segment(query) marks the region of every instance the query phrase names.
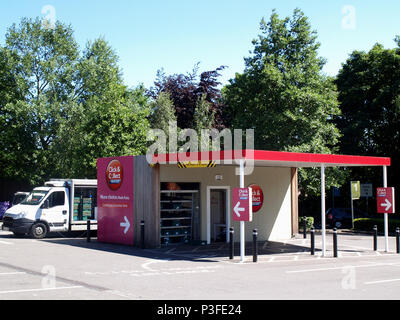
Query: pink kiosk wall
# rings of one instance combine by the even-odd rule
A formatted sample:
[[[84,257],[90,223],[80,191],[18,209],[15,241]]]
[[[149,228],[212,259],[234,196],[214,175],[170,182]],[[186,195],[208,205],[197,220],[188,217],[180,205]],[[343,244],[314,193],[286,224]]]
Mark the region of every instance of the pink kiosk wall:
[[[97,196],[98,206],[98,241],[103,242],[132,245],[134,244],[134,235],[133,231],[134,215],[133,188],[133,174],[134,156],[123,156],[121,157],[114,157],[97,159],[97,170],[98,192]]]

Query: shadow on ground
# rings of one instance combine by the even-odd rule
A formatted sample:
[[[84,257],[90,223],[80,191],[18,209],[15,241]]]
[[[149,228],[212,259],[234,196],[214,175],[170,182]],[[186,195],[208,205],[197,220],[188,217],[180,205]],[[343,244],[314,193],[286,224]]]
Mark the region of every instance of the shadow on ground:
[[[149,258],[150,259],[163,259],[167,258],[173,260],[185,260],[207,262],[216,262],[215,258],[229,258],[230,244],[223,242],[218,242],[207,245],[193,245],[189,244],[171,245],[159,248],[150,248],[142,249],[138,247],[117,244],[101,243],[97,241],[97,238],[93,237],[89,243],[86,239],[86,232],[76,232],[72,233],[51,233],[45,239],[37,240],[44,242],[77,247],[119,254]],[[310,248],[304,246],[272,241],[257,242],[258,256],[273,254],[287,254],[303,252],[310,252]],[[18,238],[11,234],[1,234],[0,239],[25,240],[30,238],[28,237]],[[245,255],[253,255],[253,245],[251,241],[245,244]],[[240,255],[240,244],[235,242],[234,249],[234,254],[236,257]],[[206,258],[214,258],[212,260]]]
[[[159,248],[150,248],[142,249],[138,247],[125,245],[104,243],[98,242],[96,237],[91,237],[91,242],[87,242],[86,237],[86,232],[62,233],[52,233],[45,239],[37,240],[49,243],[72,246],[82,248],[118,254],[155,259],[186,260],[190,261],[213,262],[217,262],[219,258],[224,259],[229,259],[230,249],[230,243],[218,242],[207,245],[193,245],[189,244],[171,245]],[[259,256],[310,253],[310,247],[302,245],[284,242],[270,241],[261,241],[257,243],[257,251]],[[253,245],[251,241],[245,244],[245,256],[253,256]],[[0,235],[0,239],[9,239],[22,240],[29,237],[20,238],[15,238],[12,233]],[[234,249],[234,254],[236,258],[240,255],[240,244],[235,242]],[[341,252],[359,252],[363,250],[339,248]],[[316,247],[314,252],[319,252],[322,250]],[[353,234],[356,241],[359,234]],[[97,236],[94,232],[92,235]],[[307,238],[309,241],[309,234]]]

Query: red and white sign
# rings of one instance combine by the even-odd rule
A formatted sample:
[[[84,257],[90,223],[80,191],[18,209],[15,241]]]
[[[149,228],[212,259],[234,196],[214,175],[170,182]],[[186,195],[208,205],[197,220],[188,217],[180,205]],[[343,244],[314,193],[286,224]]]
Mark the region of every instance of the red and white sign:
[[[394,188],[392,187],[386,187],[388,188],[380,187],[382,188],[377,188],[377,212],[380,213],[394,213],[395,211],[395,203]]]
[[[248,187],[252,189],[252,207],[253,213],[259,211],[261,208],[262,207],[264,198],[263,197],[263,192],[260,186],[256,184],[252,184]]]
[[[108,187],[112,190],[116,190],[119,189],[122,183],[123,177],[123,168],[119,160],[117,159],[113,159],[108,163],[105,174],[106,174],[106,179]]]
[[[233,220],[238,221],[252,221],[252,197],[250,196],[252,192],[252,188],[232,188],[232,206],[233,210],[232,217],[233,215]]]
[[[133,167],[134,165],[133,156],[124,156],[115,158],[105,158],[97,159],[97,170],[98,192],[97,196],[98,206],[98,229],[97,233],[99,242],[105,242],[132,245],[134,241],[133,239],[134,235],[133,226],[134,221],[133,184]]]

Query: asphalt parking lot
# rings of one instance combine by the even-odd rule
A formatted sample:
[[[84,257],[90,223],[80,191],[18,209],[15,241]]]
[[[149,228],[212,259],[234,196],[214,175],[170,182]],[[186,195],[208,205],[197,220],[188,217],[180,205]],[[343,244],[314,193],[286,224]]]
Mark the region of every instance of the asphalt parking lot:
[[[229,261],[227,244],[219,243],[208,246],[173,246],[156,249],[143,249],[125,246],[99,243],[95,238],[88,244],[85,238],[64,237],[58,234],[42,240],[26,238],[14,238],[11,233],[0,231],[0,299],[6,299],[115,300],[222,300],[265,300],[320,299],[324,300],[339,299],[397,299],[400,292],[400,255],[395,253],[395,238],[389,238],[389,252],[383,252],[384,240],[381,236],[378,242],[378,251],[372,251],[372,237],[368,235],[341,233],[339,237],[339,258],[333,258],[331,235],[327,234],[327,252],[324,258],[321,254],[321,235],[316,235],[316,256],[310,256],[310,238],[304,239],[301,235],[284,242],[267,242],[259,243],[258,263],[252,263],[251,244],[247,244],[246,261],[241,264],[239,257],[239,248],[235,248],[235,258]]]

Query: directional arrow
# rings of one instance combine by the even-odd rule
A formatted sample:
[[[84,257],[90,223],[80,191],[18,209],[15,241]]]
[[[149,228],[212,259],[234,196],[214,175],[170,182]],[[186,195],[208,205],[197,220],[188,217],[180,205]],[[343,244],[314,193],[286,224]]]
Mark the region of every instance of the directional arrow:
[[[124,232],[124,234],[126,234],[130,227],[130,225],[129,221],[126,216],[124,216],[125,222],[121,222],[120,225],[120,227],[125,227]]]
[[[391,207],[392,205],[388,199],[385,199],[385,203],[381,203],[381,206],[384,207],[385,207],[385,211],[388,211]]]
[[[240,213],[238,212],[245,211],[245,208],[239,207],[240,203],[241,202],[237,202],[237,203],[234,208],[234,211],[238,218],[239,216],[240,218]]]

